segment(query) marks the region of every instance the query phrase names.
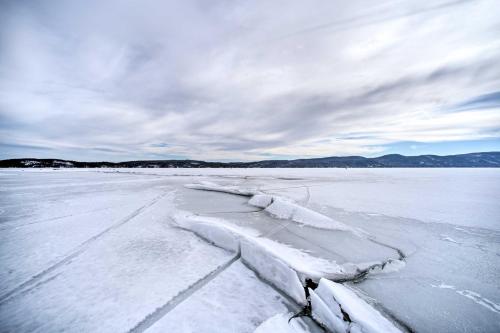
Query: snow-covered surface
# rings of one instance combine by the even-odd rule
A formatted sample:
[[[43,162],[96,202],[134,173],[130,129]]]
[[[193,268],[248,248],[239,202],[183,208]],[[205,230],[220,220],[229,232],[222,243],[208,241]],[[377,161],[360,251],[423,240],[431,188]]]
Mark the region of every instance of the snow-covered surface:
[[[125,218],[118,216],[110,221],[106,221],[106,215],[100,215],[101,219],[93,218],[102,225],[98,229],[92,222],[85,219],[65,219],[56,222],[52,220],[26,225],[19,220],[20,227],[13,227],[1,231],[5,241],[14,236],[19,244],[8,241],[1,242],[2,273],[10,277],[8,286],[2,283],[3,293],[0,302],[0,315],[1,331],[20,332],[38,331],[43,332],[68,330],[73,331],[95,331],[108,332],[127,331],[154,311],[188,289],[195,283],[231,259],[232,255],[228,252],[208,244],[190,233],[169,226],[168,214],[172,207],[172,196],[165,185],[157,184],[158,195],[149,200],[141,198],[142,193],[131,191],[127,194],[140,202],[147,200],[146,204],[131,214],[125,211]],[[66,191],[59,191],[47,197],[60,203],[60,208],[64,211]],[[85,191],[114,191],[114,189],[92,186]],[[39,244],[43,252],[39,253],[33,244]],[[59,205],[53,204],[50,208],[57,211]],[[89,230],[85,229],[85,223],[89,223]],[[51,229],[43,231],[42,225]],[[51,247],[59,250],[50,252]],[[18,266],[14,265],[18,257]]]
[[[255,328],[268,318],[280,312],[296,312],[298,308],[276,291],[258,278],[254,273],[239,261],[237,261],[179,305],[174,308],[147,330],[148,333],[174,332],[178,333],[197,332],[229,333],[238,332],[253,332]],[[290,318],[292,313],[286,319]]]
[[[311,331],[318,328],[307,318],[288,320],[303,301],[305,279],[327,277],[343,283],[334,284],[335,298],[353,321],[347,325],[351,332],[369,332],[382,318],[392,325],[392,318],[397,319],[399,329],[407,327],[416,332],[500,332],[500,290],[498,286],[500,245],[500,169],[133,169],[65,170],[35,169],[23,170],[1,169],[0,179],[0,331],[133,331],[212,331],[215,326],[234,331]],[[328,322],[340,332],[346,324],[321,287],[311,290],[312,309],[319,321]]]

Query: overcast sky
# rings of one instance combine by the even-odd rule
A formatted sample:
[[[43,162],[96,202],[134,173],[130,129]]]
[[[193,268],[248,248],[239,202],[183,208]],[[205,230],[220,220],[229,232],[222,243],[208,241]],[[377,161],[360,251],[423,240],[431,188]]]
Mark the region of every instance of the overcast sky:
[[[138,0],[32,1],[0,0],[0,158],[31,157],[50,157],[83,160],[114,160],[187,158],[209,160],[252,160],[340,155],[374,156],[389,153],[417,154],[428,153],[446,154],[500,149],[500,4],[498,0],[458,1],[381,1],[201,0]]]

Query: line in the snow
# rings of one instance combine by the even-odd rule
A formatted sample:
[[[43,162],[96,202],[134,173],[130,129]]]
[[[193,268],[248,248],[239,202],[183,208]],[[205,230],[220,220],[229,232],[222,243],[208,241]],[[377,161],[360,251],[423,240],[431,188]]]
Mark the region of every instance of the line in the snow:
[[[28,291],[43,284],[52,279],[43,280],[45,276],[58,268],[67,264],[84,252],[90,245],[104,235],[128,222],[148,208],[154,204],[169,192],[164,192],[153,199],[153,200],[139,208],[123,219],[107,228],[79,245],[70,253],[61,260],[42,271],[33,276],[13,289],[5,293],[0,296],[0,304],[3,304],[17,295]]]
[[[102,185],[117,184],[126,183],[145,182],[149,182],[161,180],[158,176],[157,178],[139,179],[131,179],[112,181],[89,182],[83,183],[67,183],[63,184],[41,185],[35,185],[17,186],[6,188],[7,189],[0,188],[0,192],[4,192],[15,190],[13,191],[36,189],[59,188],[76,187],[80,186],[85,187],[91,185]]]
[[[227,211],[209,212],[204,212],[203,214],[207,215],[208,214],[241,214],[254,213],[261,212],[265,209],[263,208],[260,209],[248,211]]]
[[[193,284],[186,289],[180,292],[172,299],[149,314],[141,321],[128,332],[130,333],[135,333],[144,332],[168,313],[191,296],[193,294],[211,281],[240,258],[240,252],[230,260],[217,268],[204,277]]]
[[[50,222],[57,221],[70,217],[77,216],[94,213],[100,211],[112,209],[114,207],[104,207],[106,208],[102,208],[83,212],[75,214],[71,214],[60,216],[29,222],[22,224],[15,224],[16,220],[13,221],[9,223],[4,223],[0,228],[0,230],[16,229],[19,228],[35,224]]]

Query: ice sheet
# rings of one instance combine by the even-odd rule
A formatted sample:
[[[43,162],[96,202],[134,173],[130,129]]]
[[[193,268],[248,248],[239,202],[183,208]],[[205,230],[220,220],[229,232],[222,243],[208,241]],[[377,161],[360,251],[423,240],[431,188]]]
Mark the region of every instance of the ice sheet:
[[[69,328],[105,331],[129,330],[153,313],[197,285],[213,272],[223,273],[235,255],[209,244],[193,234],[170,225],[173,204],[185,210],[227,221],[235,226],[254,229],[263,237],[307,253],[314,258],[342,263],[353,262],[359,265],[375,262],[384,263],[384,274],[369,274],[357,281],[345,284],[370,301],[375,308],[416,332],[500,332],[500,292],[497,281],[499,276],[500,212],[500,171],[495,169],[385,169],[369,170],[341,169],[247,170],[231,169],[105,170],[0,170],[0,259],[3,296],[20,286],[0,307],[0,324],[17,332],[56,330]],[[284,198],[350,227],[366,231],[367,237],[361,238],[344,231],[319,229],[291,220],[277,218],[248,203],[249,197],[241,197],[255,193]],[[219,184],[238,193],[242,187],[252,192],[229,194],[186,189],[183,185],[204,182]],[[352,324],[351,331],[362,328]],[[396,261],[403,253],[404,261]]]

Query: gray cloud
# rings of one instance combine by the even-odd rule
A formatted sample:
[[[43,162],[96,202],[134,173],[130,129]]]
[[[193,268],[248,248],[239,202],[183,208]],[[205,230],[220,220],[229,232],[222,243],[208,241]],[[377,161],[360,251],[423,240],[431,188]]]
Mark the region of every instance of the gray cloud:
[[[500,122],[499,105],[486,94],[500,90],[500,72],[496,64],[500,56],[499,30],[500,20],[495,13],[495,1],[445,1],[428,4],[417,1],[402,2],[276,1],[231,2],[227,1],[80,1],[2,1],[0,13],[0,133],[2,157],[24,156],[27,151],[46,158],[57,152],[61,158],[120,159],[184,157],[209,160],[347,154],[371,154],[383,152],[385,146],[402,141],[422,142],[461,141],[499,137],[493,125]],[[33,147],[50,147],[52,151],[44,152]]]
[[[455,110],[472,110],[486,108],[500,108],[500,91],[490,93],[481,95],[461,103],[456,106]]]

